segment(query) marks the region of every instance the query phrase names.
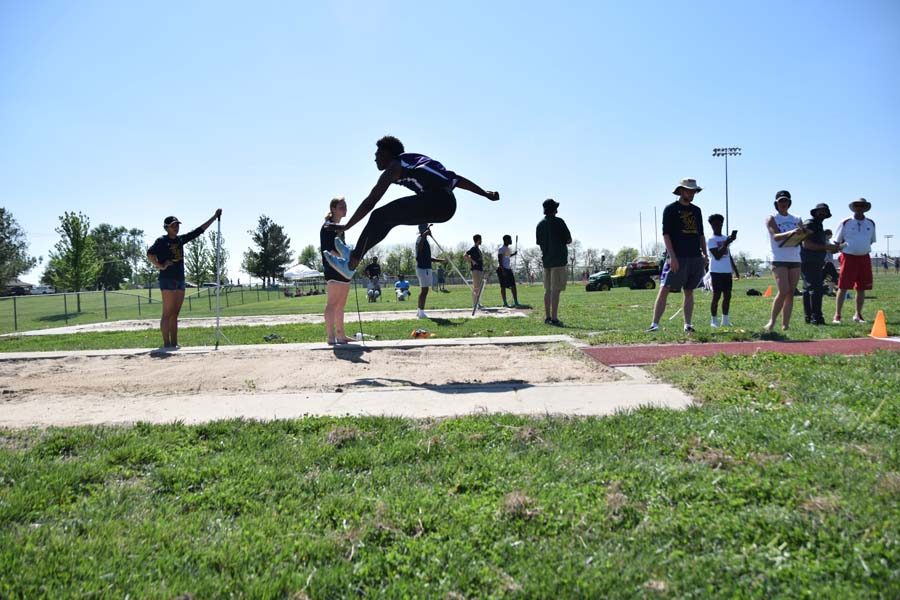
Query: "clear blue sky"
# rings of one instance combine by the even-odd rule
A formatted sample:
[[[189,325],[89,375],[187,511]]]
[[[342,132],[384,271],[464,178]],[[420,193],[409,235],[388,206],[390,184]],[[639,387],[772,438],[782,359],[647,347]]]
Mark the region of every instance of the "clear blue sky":
[[[895,0],[848,2],[389,2],[380,0],[315,2],[125,2],[0,0],[0,199],[28,233],[31,254],[45,256],[58,237],[53,230],[64,210],[81,210],[93,221],[145,229],[148,243],[161,232],[161,218],[173,213],[193,227],[221,205],[233,279],[258,217],[263,212],[287,228],[295,250],[314,242],[330,197],[344,194],[352,211],[375,183],[374,141],[386,132],[402,138],[408,150],[427,154],[503,197],[497,204],[460,190],[457,217],[434,230],[439,242],[452,246],[477,232],[493,244],[506,232],[531,246],[543,199],[554,196],[575,237],[588,247],[638,246],[641,211],[645,246],[653,242],[653,212],[674,199],[670,192],[680,177],[696,177],[705,189],[696,199],[706,215],[725,210],[724,162],[710,155],[714,146],[742,146],[745,154],[729,162],[730,221],[740,232],[737,248],[765,258],[768,247],[763,221],[779,188],[793,192],[795,214],[805,215],[816,202],[830,202],[836,222],[856,196],[869,198],[879,234],[877,252],[885,251],[883,234],[897,233],[890,250],[900,250],[900,7]],[[397,229],[385,243],[412,242],[414,228]],[[385,200],[405,194],[395,187]],[[347,233],[353,243],[360,226]]]

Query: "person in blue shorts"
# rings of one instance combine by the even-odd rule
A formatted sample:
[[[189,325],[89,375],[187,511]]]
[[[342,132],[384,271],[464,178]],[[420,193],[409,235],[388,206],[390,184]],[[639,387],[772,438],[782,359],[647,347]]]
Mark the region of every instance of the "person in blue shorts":
[[[200,226],[185,234],[179,235],[181,221],[172,215],[164,219],[164,228],[167,234],[157,238],[147,252],[148,261],[159,270],[159,284],[163,302],[160,326],[164,348],[178,348],[178,318],[185,294],[186,284],[185,278],[183,246],[202,235],[213,222],[221,216],[221,209],[217,209],[213,216]]]
[[[341,258],[326,254],[326,259],[334,269],[351,279],[357,266],[368,251],[382,241],[395,226],[402,225],[416,226],[422,224],[448,222],[456,212],[456,199],[453,192],[455,188],[463,189],[495,201],[499,200],[499,193],[495,191],[486,191],[468,179],[445,168],[440,162],[421,154],[407,153],[401,141],[394,136],[385,136],[376,142],[375,164],[382,173],[374,187],[345,225],[332,225],[334,231],[345,231],[372,213],[354,248],[341,243],[337,244]],[[392,184],[401,185],[413,191],[414,195],[397,199],[378,209],[373,210]]]

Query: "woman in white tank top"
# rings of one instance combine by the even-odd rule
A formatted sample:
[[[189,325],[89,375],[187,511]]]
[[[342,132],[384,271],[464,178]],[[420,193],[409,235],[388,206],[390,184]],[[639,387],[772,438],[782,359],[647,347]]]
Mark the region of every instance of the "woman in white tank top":
[[[772,331],[779,313],[782,313],[782,330],[788,330],[792,312],[794,292],[799,281],[801,269],[800,245],[781,246],[786,240],[803,228],[802,220],[788,213],[792,202],[790,192],[783,190],[777,193],[775,203],[776,213],[768,217],[766,221],[773,259],[773,271],[777,288],[777,294],[773,302],[770,319],[763,329],[768,333]]]

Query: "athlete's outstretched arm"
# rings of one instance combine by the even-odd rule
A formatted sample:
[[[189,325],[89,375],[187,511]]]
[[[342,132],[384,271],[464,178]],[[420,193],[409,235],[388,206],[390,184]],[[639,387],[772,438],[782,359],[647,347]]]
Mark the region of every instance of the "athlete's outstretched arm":
[[[458,180],[456,186],[457,187],[485,197],[493,201],[499,200],[499,192],[495,191],[486,191],[473,182],[462,176],[458,176]]]
[[[396,170],[389,168],[383,172],[368,196],[364,199],[347,223],[342,225],[333,225],[328,228],[340,232],[348,229],[367,216],[386,192],[393,181],[395,181],[399,176]]]

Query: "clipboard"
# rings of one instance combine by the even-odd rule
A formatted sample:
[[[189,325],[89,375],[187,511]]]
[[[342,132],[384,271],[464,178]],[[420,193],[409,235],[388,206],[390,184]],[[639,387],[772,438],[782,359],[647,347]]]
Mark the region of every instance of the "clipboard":
[[[794,247],[798,246],[807,238],[808,238],[811,232],[809,230],[799,229],[794,231],[791,235],[780,242],[779,247]]]

